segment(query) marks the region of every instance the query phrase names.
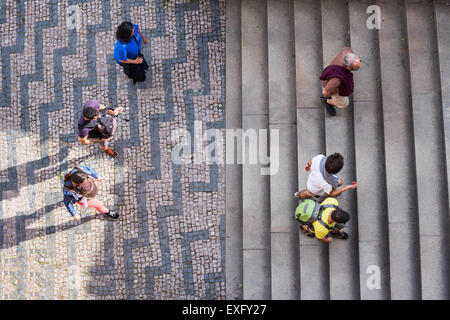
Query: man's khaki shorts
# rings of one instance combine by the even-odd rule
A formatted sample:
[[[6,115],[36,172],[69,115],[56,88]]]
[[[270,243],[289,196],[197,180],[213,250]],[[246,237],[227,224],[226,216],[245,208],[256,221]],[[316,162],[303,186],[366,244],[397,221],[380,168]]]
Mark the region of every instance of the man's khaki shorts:
[[[346,96],[341,96],[338,94],[334,94],[336,95],[332,95],[331,99],[335,102],[336,107],[341,108],[346,108],[349,104],[349,98]]]

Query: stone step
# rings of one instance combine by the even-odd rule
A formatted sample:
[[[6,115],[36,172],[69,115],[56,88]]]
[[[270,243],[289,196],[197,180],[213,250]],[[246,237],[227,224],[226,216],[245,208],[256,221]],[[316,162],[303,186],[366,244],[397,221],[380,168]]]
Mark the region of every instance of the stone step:
[[[270,187],[271,227],[271,276],[272,300],[293,300],[299,298],[298,249],[297,245],[298,233],[292,216],[296,206],[296,201],[293,195],[297,188],[296,110],[295,103],[296,96],[295,79],[293,0],[267,0],[268,54],[269,106],[269,126],[271,131],[277,131],[279,135],[279,143],[270,144],[271,155],[277,155],[271,162],[271,169],[277,169],[270,177]]]
[[[312,0],[294,0],[295,39],[296,75],[297,137],[298,190],[305,189],[308,175],[304,168],[306,163],[314,156],[320,154],[325,154],[325,133],[323,108],[318,97],[321,91],[319,78],[322,65],[321,18],[320,1]],[[300,300],[320,300],[329,299],[329,277],[328,254],[328,245],[305,236],[301,231],[299,235],[300,277]]]
[[[350,38],[353,51],[365,62],[359,70],[354,72],[355,90],[353,96],[353,106],[355,141],[356,178],[358,183],[357,194],[357,202],[359,262],[359,274],[361,299],[389,299],[390,295],[389,284],[389,249],[387,245],[388,241],[386,189],[384,151],[383,127],[378,42],[377,30],[366,29],[367,7],[374,3],[369,0],[351,0],[349,4]],[[367,282],[371,276],[375,277],[375,272],[380,275],[380,282],[371,282],[369,287]]]
[[[330,291],[330,299],[360,299],[359,286],[358,229],[358,219],[356,203],[356,191],[352,190],[342,193],[339,197],[339,205],[351,214],[351,219],[346,225],[345,231],[349,234],[349,239],[344,241],[335,240],[329,245]],[[344,168],[337,175],[344,180],[344,185],[356,180],[355,165],[353,115],[353,107],[351,103],[346,109],[337,109],[337,116],[331,117],[327,115],[325,119],[326,153],[328,155],[338,152],[344,156]],[[348,6],[346,1],[322,0],[321,4],[322,32],[323,67],[324,69],[344,47],[349,45],[349,27]]]
[[[448,199],[446,173],[444,133],[440,92],[440,83],[436,36],[433,6],[431,1],[405,1],[410,66],[415,155],[415,166],[417,179],[420,244],[422,299],[448,299],[448,243],[447,239],[448,229],[448,202],[442,199]]]
[[[450,42],[450,1],[382,0],[375,2],[381,9],[381,30],[372,30],[366,27],[367,7],[375,3],[368,0],[333,1],[329,0],[229,0],[227,4],[227,128],[278,129],[280,144],[271,146],[272,155],[279,151],[279,171],[271,176],[261,174],[268,166],[260,165],[227,166],[227,207],[226,256],[227,299],[449,299],[449,196],[450,80]],[[306,188],[307,174],[304,169],[305,163],[317,154],[340,152],[345,158],[344,169],[338,174],[347,184],[358,180],[358,189],[344,193],[338,197],[341,206],[353,215],[345,230],[351,237],[345,241],[336,240],[330,245],[305,237],[292,218],[298,201],[292,197],[294,191]],[[364,62],[360,71],[354,72],[355,90],[348,108],[338,109],[336,118],[327,116],[319,99],[321,88],[319,78],[321,71],[343,47],[350,45]],[[371,276],[380,273],[380,289],[371,287]]]
[[[242,299],[243,270],[242,251],[242,180],[242,166],[230,164],[226,166],[226,231],[225,246],[226,298],[229,300]],[[229,129],[238,129],[242,128],[242,76],[241,53],[241,0],[230,0],[226,2],[226,104],[227,108],[226,117],[226,127]],[[236,147],[234,154],[237,154]]]
[[[450,53],[450,1],[446,0],[434,1],[434,11],[436,26],[440,74],[441,98],[443,119],[445,143],[447,183],[447,192],[449,192],[450,180]],[[442,199],[443,202],[447,201],[447,211],[450,215],[450,208],[448,207],[450,202],[450,194],[447,194],[447,199]],[[448,215],[446,219],[450,220]],[[447,239],[447,247],[449,243]],[[447,286],[450,285],[447,281]]]
[[[242,168],[243,176],[242,186],[243,190],[243,299],[250,300],[256,299],[263,300],[271,299],[270,240],[270,177],[261,174],[262,164],[244,164]],[[241,7],[242,88],[242,122],[244,130],[268,129],[269,125],[268,80],[267,32],[267,5],[266,0],[241,0]]]
[[[390,283],[391,299],[420,299],[420,273],[419,238],[417,221],[417,188],[415,174],[411,170],[414,162],[413,133],[411,110],[409,63],[407,51],[406,28],[405,14],[402,1],[378,1],[377,5],[382,9],[382,17],[381,28],[378,32],[379,38],[383,120],[386,173],[388,219],[389,231],[389,247]]]

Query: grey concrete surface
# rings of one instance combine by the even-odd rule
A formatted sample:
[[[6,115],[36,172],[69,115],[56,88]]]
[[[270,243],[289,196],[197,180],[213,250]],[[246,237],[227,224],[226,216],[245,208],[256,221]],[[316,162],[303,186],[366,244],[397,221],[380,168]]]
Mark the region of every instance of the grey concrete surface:
[[[384,143],[382,119],[381,92],[378,45],[378,31],[360,27],[366,23],[366,8],[373,3],[368,1],[349,1],[350,38],[352,49],[365,62],[358,71],[354,72],[355,90],[353,96],[355,144],[356,177],[358,182],[357,195],[357,201],[360,293],[362,299],[386,299],[390,297],[389,269],[385,268],[380,274],[380,288],[376,290],[367,286],[367,279],[372,275],[366,271],[373,266],[381,267],[387,265],[389,256],[388,246],[382,244],[388,243],[388,233],[385,172],[384,153]]]
[[[243,299],[270,299],[271,295],[270,290],[270,218],[270,181],[269,176],[261,175],[262,164],[255,165],[243,165],[243,241],[244,257],[243,274],[244,280]],[[267,4],[265,0],[251,1],[241,1],[242,58],[242,97],[243,125],[244,130],[251,129],[268,129],[268,100],[267,13]]]
[[[295,101],[296,97],[293,7],[293,2],[289,0],[269,0],[267,4],[268,34],[268,68],[269,90],[269,129],[279,131],[279,140],[277,148],[271,143],[271,154],[279,153],[279,169],[277,173],[270,176],[270,189],[271,213],[271,263],[272,299],[299,299],[299,286],[297,238],[298,234],[292,216],[296,206],[296,201],[292,196],[297,188],[296,109]]]
[[[448,299],[448,249],[446,245],[448,241],[448,211],[446,176],[441,173],[446,172],[445,153],[444,135],[440,94],[439,66],[438,61],[434,16],[432,1],[406,1],[405,6],[406,12],[411,81],[416,170],[417,180],[420,242],[422,291],[422,299]],[[432,235],[434,246],[423,246]],[[420,25],[417,21],[421,21]]]
[[[244,284],[243,282],[244,300],[270,300],[271,298],[270,291],[271,293],[270,280],[270,249],[244,249],[243,254]]]
[[[378,1],[377,3],[383,10],[382,27],[379,31],[380,64],[385,150],[386,176],[389,231],[389,253],[391,285],[391,299],[420,299],[420,268],[417,217],[416,175],[411,170],[414,161],[413,138],[413,131],[411,113],[409,62],[407,54],[406,31],[406,25],[403,1]]]
[[[349,234],[349,239],[344,241],[337,240],[330,244],[330,299],[360,299],[359,284],[359,267],[357,243],[358,239],[358,219],[356,203],[356,190],[351,190],[340,194],[339,199],[340,206],[351,214],[351,219],[346,225],[345,231]],[[344,167],[337,175],[344,180],[344,185],[356,180],[355,171],[354,137],[353,118],[353,107],[351,102],[346,109],[338,109],[336,117],[325,116],[326,148],[327,156],[337,151],[344,156]],[[321,1],[322,29],[323,67],[324,69],[341,50],[345,46],[349,45],[349,34],[348,7],[346,1]]]
[[[280,232],[282,233],[271,232],[271,276],[272,280],[271,287],[271,299],[276,300],[298,300],[300,292],[299,287],[299,281],[300,275],[298,272],[298,264],[299,266],[297,243],[297,234],[293,232]],[[286,214],[289,212],[282,212]]]
[[[296,76],[297,94],[297,133],[298,173],[298,190],[305,190],[308,174],[304,169],[306,163],[314,156],[320,154],[325,154],[325,143],[324,112],[323,107],[317,98],[317,94],[321,89],[319,78],[322,67],[321,18],[320,1],[314,1],[294,0],[295,34]],[[300,280],[300,296],[301,300],[329,299],[329,279],[328,246],[315,239],[308,238],[299,230]]]
[[[225,241],[226,249],[225,265],[226,279],[226,296],[228,300],[237,299],[242,299],[243,270],[242,245],[242,218],[242,166],[231,164],[226,166],[226,237]],[[241,0],[230,0],[226,2],[226,105],[230,108],[226,115],[226,127],[230,129],[237,129],[242,128],[242,78],[241,45]]]
[[[449,190],[450,182],[450,79],[449,81],[450,73],[450,11],[450,1],[436,1],[434,7],[434,15],[436,26],[436,32],[438,48],[439,63],[440,73],[441,99],[445,140],[446,170],[447,172],[447,190],[448,194],[447,203],[450,204],[450,194]],[[448,226],[447,231],[448,234],[450,230],[450,226]],[[447,213],[450,214],[449,208],[446,209]],[[447,241],[447,247],[450,247],[450,243]]]
[[[321,6],[320,1],[312,0],[294,0],[295,46],[296,70],[296,80],[297,108],[323,108],[317,98],[317,92],[321,90],[321,85],[319,79],[322,69],[322,65],[321,20]]]

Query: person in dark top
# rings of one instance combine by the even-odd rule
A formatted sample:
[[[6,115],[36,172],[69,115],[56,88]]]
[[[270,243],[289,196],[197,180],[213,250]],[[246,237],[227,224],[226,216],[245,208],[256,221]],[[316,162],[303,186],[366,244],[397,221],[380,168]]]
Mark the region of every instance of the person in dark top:
[[[137,82],[142,82],[146,80],[145,71],[149,69],[149,67],[142,53],[142,48],[141,43],[147,44],[147,40],[139,29],[138,25],[128,22],[124,22],[117,27],[116,36],[117,39],[114,50],[114,57],[117,63],[123,67],[126,75],[133,80],[133,85]]]
[[[344,47],[340,53],[336,57],[323,71],[320,77],[322,88],[322,95],[321,99],[325,107],[328,114],[332,116],[336,116],[336,111],[335,107],[344,108],[348,106],[349,102],[349,96],[353,93],[354,89],[353,75],[351,71],[357,71],[360,67],[361,61],[359,57],[355,55],[350,47]]]
[[[83,109],[78,121],[78,128],[85,126],[85,125],[97,120],[100,116],[100,112],[107,108],[103,105],[102,105],[95,100],[88,100],[83,107]],[[95,143],[99,143],[99,148],[104,152],[114,157],[117,156],[117,152],[109,147],[109,141],[113,138],[104,139],[100,139],[90,136],[91,131],[96,129],[92,128],[85,127],[78,130],[78,139],[81,144],[86,145]],[[116,116],[120,114],[124,109],[120,107],[113,111],[109,109],[106,112],[111,115]]]
[[[76,222],[81,220],[80,215],[75,210],[73,204],[77,203],[84,208],[90,207],[94,208],[99,212],[105,214],[114,219],[119,219],[119,213],[113,212],[106,208],[101,201],[96,199],[98,188],[94,181],[101,182],[102,180],[94,169],[87,166],[77,166],[64,176],[63,199],[64,203],[67,209]]]

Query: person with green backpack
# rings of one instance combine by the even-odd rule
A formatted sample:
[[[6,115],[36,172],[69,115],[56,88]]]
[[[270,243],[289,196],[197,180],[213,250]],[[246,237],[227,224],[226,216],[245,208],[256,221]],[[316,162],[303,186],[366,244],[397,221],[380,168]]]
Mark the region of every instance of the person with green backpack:
[[[315,237],[322,242],[331,243],[333,240],[331,236],[341,239],[348,239],[348,234],[342,231],[343,225],[350,219],[350,215],[345,211],[338,207],[338,202],[335,198],[329,197],[319,204],[319,203],[311,199],[307,199],[301,202],[296,209],[295,215],[295,219],[300,222],[302,231],[309,237]]]

